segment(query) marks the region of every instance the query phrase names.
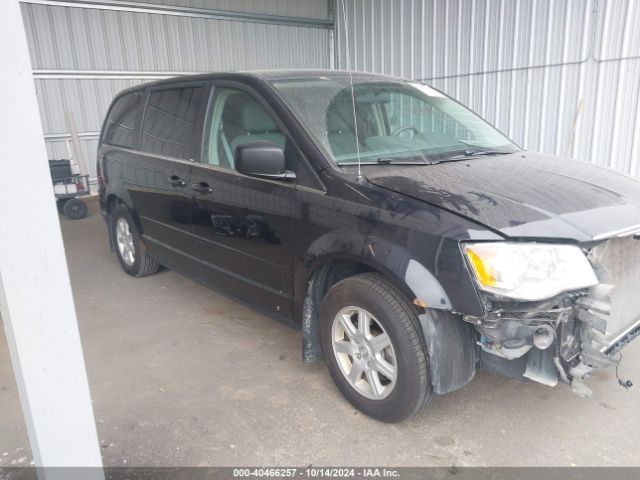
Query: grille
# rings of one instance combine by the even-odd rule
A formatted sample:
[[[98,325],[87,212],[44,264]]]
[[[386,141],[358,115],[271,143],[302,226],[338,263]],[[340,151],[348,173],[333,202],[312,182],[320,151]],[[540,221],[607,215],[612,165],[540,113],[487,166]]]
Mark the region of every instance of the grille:
[[[611,314],[608,320],[606,336],[608,340],[613,341],[628,328],[640,319],[640,240],[631,237],[613,238],[592,249],[589,256],[596,269],[600,282],[610,284],[614,286],[609,295],[611,306]]]

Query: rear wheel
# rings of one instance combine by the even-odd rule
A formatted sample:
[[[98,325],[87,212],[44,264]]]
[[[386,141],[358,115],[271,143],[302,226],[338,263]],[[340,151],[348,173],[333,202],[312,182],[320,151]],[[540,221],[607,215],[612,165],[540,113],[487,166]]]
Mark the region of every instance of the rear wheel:
[[[75,220],[83,218],[86,216],[88,210],[87,206],[84,201],[76,198],[70,198],[64,202],[63,207],[62,205],[63,213],[69,218]]]
[[[415,414],[432,399],[432,391],[428,366],[428,356],[417,310],[398,289],[381,275],[373,273],[366,273],[344,279],[332,287],[322,301],[320,313],[322,346],[325,359],[332,377],[342,394],[357,408],[368,415],[385,422],[397,422]]]
[[[114,243],[116,247],[116,254],[121,265],[125,272],[132,276],[139,277],[145,276],[157,272],[160,266],[156,259],[147,253],[144,245],[141,241],[139,233],[129,212],[124,206],[120,205],[116,209],[113,216],[112,234],[114,237]]]

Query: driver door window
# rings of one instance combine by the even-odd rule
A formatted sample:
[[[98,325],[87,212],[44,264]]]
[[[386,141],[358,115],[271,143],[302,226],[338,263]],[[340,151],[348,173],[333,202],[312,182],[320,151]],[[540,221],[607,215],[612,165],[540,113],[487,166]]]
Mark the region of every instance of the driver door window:
[[[258,100],[245,91],[232,88],[218,88],[215,95],[208,124],[205,135],[206,146],[203,161],[211,165],[235,170],[234,153],[237,146],[256,141],[269,141],[284,151],[287,170],[295,172],[297,185],[320,190],[321,186],[315,175],[294,144],[278,126],[272,116]]]
[[[222,88],[217,91],[213,106],[209,132],[208,146],[205,158],[208,164],[234,169],[234,154],[236,146],[255,141],[270,141],[280,148],[285,149],[286,138],[270,115],[260,103],[247,93],[236,89]]]

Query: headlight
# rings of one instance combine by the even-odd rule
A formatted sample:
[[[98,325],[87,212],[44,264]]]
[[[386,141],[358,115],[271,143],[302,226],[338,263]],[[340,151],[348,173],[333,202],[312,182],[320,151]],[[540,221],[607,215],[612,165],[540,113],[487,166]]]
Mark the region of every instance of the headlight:
[[[463,248],[472,270],[482,290],[515,299],[530,301],[546,299],[565,291],[578,289],[596,285],[598,281],[589,261],[579,247],[572,245],[563,245],[528,243],[489,242],[465,244]]]

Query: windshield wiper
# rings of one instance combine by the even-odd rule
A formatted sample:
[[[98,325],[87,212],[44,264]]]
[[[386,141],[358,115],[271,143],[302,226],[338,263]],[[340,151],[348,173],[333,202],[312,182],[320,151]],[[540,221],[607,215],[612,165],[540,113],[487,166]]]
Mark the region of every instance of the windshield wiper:
[[[426,160],[421,156],[417,156],[415,157],[381,157],[376,160],[376,163],[380,165],[387,165],[391,164],[398,165],[411,165],[415,164],[424,165],[430,165],[437,162]]]
[[[381,157],[373,161],[361,161],[360,164],[365,165],[431,165],[439,162],[434,161],[430,161],[426,160],[422,157]],[[351,161],[347,162],[336,162],[340,166],[351,166],[358,165],[358,161]],[[411,160],[415,158],[420,160]]]
[[[447,157],[441,161],[461,160],[472,157],[486,156],[501,155],[505,155],[511,153],[502,150],[480,149],[477,150],[469,149],[462,152],[462,153]]]

